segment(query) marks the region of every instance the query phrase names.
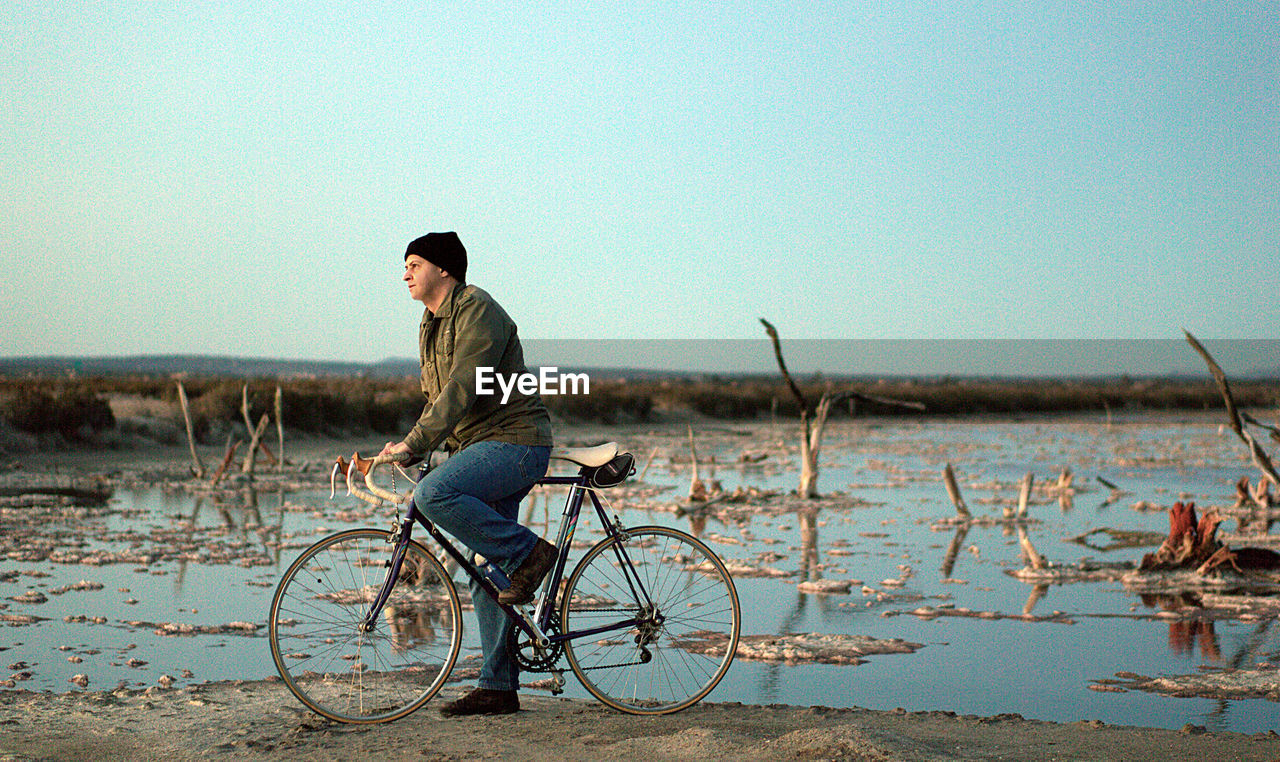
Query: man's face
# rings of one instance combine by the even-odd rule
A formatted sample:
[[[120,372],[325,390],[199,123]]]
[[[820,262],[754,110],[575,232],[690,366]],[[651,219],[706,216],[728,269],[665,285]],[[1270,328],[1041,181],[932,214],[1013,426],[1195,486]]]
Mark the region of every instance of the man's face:
[[[405,261],[405,268],[403,278],[408,287],[411,298],[418,301],[423,301],[445,277],[441,269],[417,255],[410,255]]]

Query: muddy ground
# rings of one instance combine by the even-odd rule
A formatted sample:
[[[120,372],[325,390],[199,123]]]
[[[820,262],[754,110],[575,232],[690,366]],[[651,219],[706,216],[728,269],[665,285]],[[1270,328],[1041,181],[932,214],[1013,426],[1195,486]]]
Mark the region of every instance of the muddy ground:
[[[1067,724],[1027,720],[1013,714],[994,717],[958,716],[948,713],[704,703],[672,716],[641,718],[620,714],[592,702],[527,696],[520,713],[503,717],[442,719],[431,705],[398,722],[368,726],[336,725],[305,712],[278,681],[212,683],[179,689],[62,694],[0,691],[0,760],[177,760],[266,759],[336,760],[379,758],[439,760],[527,758],[578,760],[645,758],[651,760],[985,760],[1270,760],[1280,758],[1280,735],[1211,733],[1190,725],[1179,731],[1114,726],[1089,722]]]

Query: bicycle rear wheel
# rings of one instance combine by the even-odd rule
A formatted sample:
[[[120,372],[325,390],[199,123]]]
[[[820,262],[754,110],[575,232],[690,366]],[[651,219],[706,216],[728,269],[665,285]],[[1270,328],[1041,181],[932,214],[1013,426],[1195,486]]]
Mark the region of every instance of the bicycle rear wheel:
[[[702,699],[716,686],[732,664],[739,635],[741,615],[734,582],[718,557],[703,543],[682,531],[659,527],[625,529],[625,537],[605,539],[591,548],[572,572],[562,604],[562,632],[587,631],[629,621],[628,626],[565,642],[570,669],[594,697],[616,710],[633,714],[664,714],[682,710]]]
[[[396,583],[379,618],[367,633],[360,626],[384,581],[392,553],[387,531],[360,529],[341,532],[311,545],[286,571],[277,588],[270,611],[269,634],[272,656],[285,684],[303,704],[320,715],[339,722],[370,723],[395,720],[416,710],[438,692],[455,664],[461,644],[461,609],[454,583],[438,560],[416,541],[410,542]]]

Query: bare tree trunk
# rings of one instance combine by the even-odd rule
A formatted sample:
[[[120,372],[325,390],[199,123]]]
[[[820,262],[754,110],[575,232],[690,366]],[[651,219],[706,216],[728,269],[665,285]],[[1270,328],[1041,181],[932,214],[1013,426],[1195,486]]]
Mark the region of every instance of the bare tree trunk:
[[[797,494],[805,498],[817,497],[817,457],[814,451],[809,418],[809,404],[787,369],[782,355],[779,338],[775,327],[765,319],[760,318],[772,343],[776,361],[789,389],[799,405],[801,421],[801,471]]]
[[[831,406],[850,399],[858,399],[919,410],[923,410],[925,406],[919,403],[904,402],[871,396],[852,391],[847,391],[832,395],[830,391],[824,392],[815,412],[812,427],[810,421],[810,405],[787,369],[781,350],[780,341],[775,327],[767,320],[759,318],[771,340],[776,361],[789,389],[799,406],[801,421],[801,473],[797,494],[805,498],[817,498],[818,456],[825,425]]]
[[[177,387],[179,400],[184,419],[190,452],[196,479],[203,479],[205,475],[205,469],[197,453],[195,445],[192,419],[190,414],[188,401],[182,381],[177,381]]]
[[[708,491],[706,486],[699,477],[698,460],[694,438],[691,424],[688,424],[688,430],[692,469],[691,482],[688,497],[689,501],[696,501],[700,502],[708,499]]]
[[[250,408],[247,391],[248,385],[247,383],[242,386],[242,404],[240,409],[242,413],[243,419],[247,432],[251,435],[254,429],[254,425],[251,419]]]
[[[816,498],[818,494],[816,485],[819,471],[818,462],[818,452],[821,443],[815,443],[813,435],[816,432],[820,438],[821,432],[821,427],[810,427],[806,414],[802,414],[802,429],[800,458],[801,468],[797,494],[806,499]]]
[[[806,498],[818,498],[816,485],[819,472],[819,459],[826,422],[833,402],[844,397],[832,397],[829,392],[824,392],[817,406],[813,422],[807,430],[807,448],[802,442],[802,461],[800,495]]]
[[[245,384],[242,389],[242,401],[241,410],[243,418],[250,440],[250,446],[242,472],[252,474],[254,469],[253,462],[256,457],[257,452],[261,451],[270,461],[278,466],[282,467],[282,459],[277,459],[263,440],[268,417],[265,413],[257,428],[252,422],[247,390],[249,385]],[[262,430],[254,434],[258,427]]]

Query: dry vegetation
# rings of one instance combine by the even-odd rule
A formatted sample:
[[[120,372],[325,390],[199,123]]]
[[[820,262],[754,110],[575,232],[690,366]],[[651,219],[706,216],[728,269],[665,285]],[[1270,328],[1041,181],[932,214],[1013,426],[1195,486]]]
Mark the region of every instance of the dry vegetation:
[[[122,446],[134,438],[175,443],[184,438],[175,380],[166,376],[117,376],[87,377],[0,377],[0,430],[7,434],[0,443],[0,450],[52,436],[63,441]],[[828,387],[857,389],[871,394],[925,405],[924,415],[1013,414],[1084,412],[1103,414],[1140,410],[1198,410],[1223,408],[1223,400],[1212,380],[1171,379],[1021,380],[935,379],[834,380],[812,377],[798,386],[815,397]],[[280,380],[273,378],[185,377],[197,440],[209,444],[220,442],[241,420],[241,393],[247,382],[252,410],[270,411],[277,385],[282,388],[284,425],[290,433],[315,435],[394,434],[407,430],[421,409],[422,399],[414,380],[331,376]],[[701,417],[720,419],[753,419],[798,416],[796,403],[778,377],[702,377],[651,380],[593,379],[590,395],[549,396],[544,399],[556,417],[567,422],[619,423]],[[1243,407],[1274,408],[1280,399],[1280,383],[1261,380],[1235,383],[1236,400]],[[852,400],[832,410],[831,414],[919,415],[923,413]]]

